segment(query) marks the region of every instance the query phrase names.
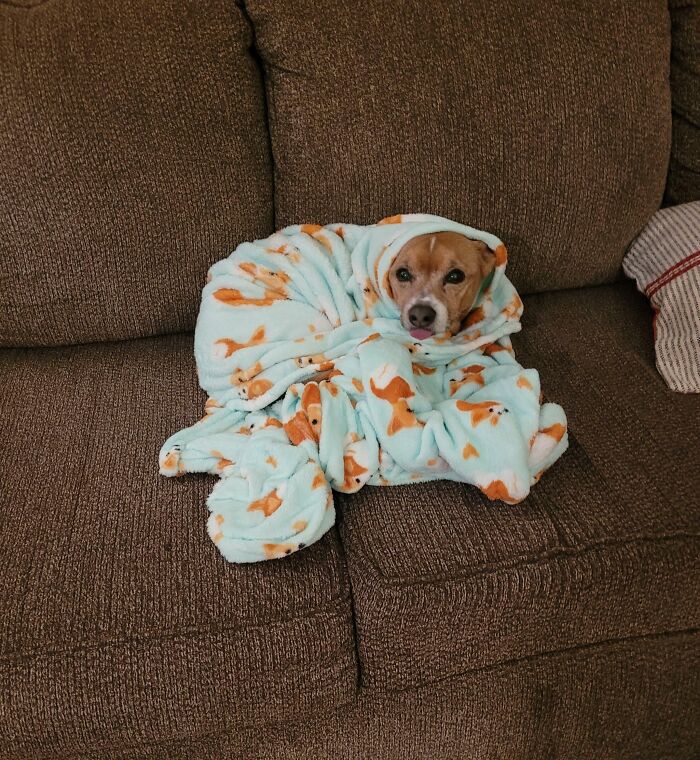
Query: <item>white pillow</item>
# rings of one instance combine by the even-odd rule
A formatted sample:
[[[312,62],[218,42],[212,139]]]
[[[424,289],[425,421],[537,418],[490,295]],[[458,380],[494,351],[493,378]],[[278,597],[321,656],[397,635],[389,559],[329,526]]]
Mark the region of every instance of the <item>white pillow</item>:
[[[700,393],[700,201],[664,208],[657,212],[631,245],[623,261],[623,272],[636,280],[639,290],[647,295],[654,310],[654,333],[657,368],[671,389],[685,393]]]

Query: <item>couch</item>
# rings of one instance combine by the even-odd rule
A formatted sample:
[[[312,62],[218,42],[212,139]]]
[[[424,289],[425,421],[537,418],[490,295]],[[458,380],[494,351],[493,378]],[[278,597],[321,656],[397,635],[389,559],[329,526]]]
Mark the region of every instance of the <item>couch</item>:
[[[699,556],[700,398],[671,393],[655,370],[651,308],[620,271],[624,250],[660,205],[700,199],[700,2],[696,0],[396,0],[118,0],[1,0],[0,21],[0,757],[327,758],[690,758],[700,756]],[[436,213],[493,231],[510,247],[509,275],[525,298],[524,331],[513,339],[519,361],[540,370],[547,397],[562,404],[570,420],[570,449],[518,507],[489,501],[472,486],[441,482],[337,495],[339,522],[320,542],[288,558],[254,565],[227,565],[205,534],[207,475],[168,479],[157,475],[157,450],[168,435],[199,418],[203,405],[192,354],[192,334],[206,269],[240,243],[292,222],[372,222],[402,210]]]

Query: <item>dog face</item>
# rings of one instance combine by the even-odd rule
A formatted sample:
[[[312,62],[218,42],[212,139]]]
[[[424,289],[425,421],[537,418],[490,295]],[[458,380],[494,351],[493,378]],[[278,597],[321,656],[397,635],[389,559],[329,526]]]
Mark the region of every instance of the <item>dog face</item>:
[[[448,331],[458,333],[462,323],[472,307],[484,279],[495,267],[496,256],[482,241],[472,240],[454,232],[437,232],[418,236],[410,240],[399,252],[391,267],[389,274],[390,292],[400,309],[402,326],[419,339]]]

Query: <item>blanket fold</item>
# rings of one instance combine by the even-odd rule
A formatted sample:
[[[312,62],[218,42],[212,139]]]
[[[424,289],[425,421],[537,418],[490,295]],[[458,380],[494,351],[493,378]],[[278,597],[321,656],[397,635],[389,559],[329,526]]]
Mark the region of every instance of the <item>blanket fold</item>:
[[[168,438],[160,453],[160,472],[167,476],[204,471],[221,476],[209,499],[208,533],[228,561],[247,562],[284,556],[316,541],[334,524],[332,489],[350,494],[365,485],[392,485],[437,479],[450,479],[475,485],[490,498],[516,504],[567,447],[566,416],[559,405],[541,402],[539,374],[516,363],[509,335],[520,330],[521,299],[505,275],[506,247],[493,235],[430,215],[400,215],[367,227],[335,224],[289,226],[266,239],[240,245],[232,255],[210,267],[195,334],[195,350],[200,384],[209,396],[202,421]],[[403,328],[389,288],[388,273],[397,252],[415,235],[450,230],[484,242],[496,255],[496,269],[483,285],[462,332],[416,341]]]

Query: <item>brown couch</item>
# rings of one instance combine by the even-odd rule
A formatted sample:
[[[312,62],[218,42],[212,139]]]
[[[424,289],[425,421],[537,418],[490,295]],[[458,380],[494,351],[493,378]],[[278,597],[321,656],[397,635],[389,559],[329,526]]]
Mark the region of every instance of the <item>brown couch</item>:
[[[700,398],[671,394],[655,371],[649,306],[619,272],[625,248],[660,204],[700,199],[700,2],[694,0],[461,0],[0,0],[0,757],[324,758],[690,758],[700,756],[699,555]],[[192,353],[192,331],[206,268],[241,242],[296,221],[369,223],[400,210],[436,212],[495,232],[510,246],[509,274],[525,297],[524,330],[514,343],[520,362],[540,369],[547,395],[564,406],[570,421],[571,448],[520,506],[507,508],[465,485],[435,483],[337,496],[341,521],[321,542],[287,559],[243,567],[225,563],[204,533],[208,477],[160,478],[156,460],[161,442],[202,413]]]

